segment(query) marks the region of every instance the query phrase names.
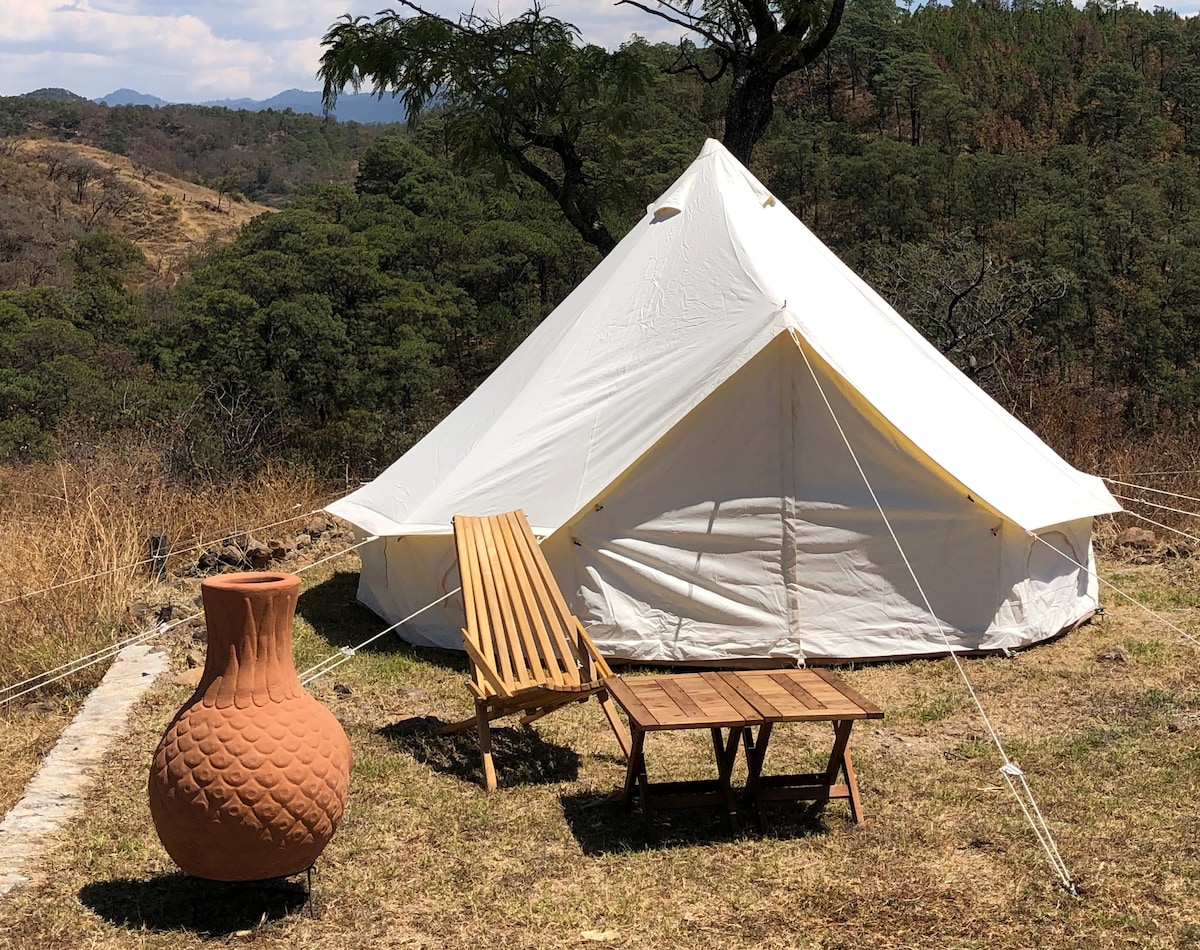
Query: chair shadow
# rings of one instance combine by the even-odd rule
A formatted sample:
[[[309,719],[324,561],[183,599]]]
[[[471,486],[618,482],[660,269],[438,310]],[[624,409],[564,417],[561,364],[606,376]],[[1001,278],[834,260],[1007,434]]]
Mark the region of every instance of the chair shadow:
[[[80,889],[78,896],[82,903],[108,922],[135,930],[188,931],[203,939],[218,939],[258,928],[267,923],[285,918],[309,904],[311,896],[303,881],[293,879],[231,883],[202,880],[177,872],[144,879],[120,879],[93,882]]]
[[[565,821],[586,855],[593,856],[641,851],[701,846],[748,838],[765,838],[781,840],[805,838],[826,832],[825,814],[820,804],[797,805],[768,809],[765,830],[757,830],[753,813],[746,806],[739,806],[739,829],[733,832],[716,808],[675,809],[644,814],[636,803],[630,811],[618,800],[619,788],[610,796],[598,796],[594,793],[576,793],[560,797]]]
[[[571,748],[550,742],[529,726],[517,727],[493,727],[491,731],[492,751],[499,787],[563,783],[577,780],[581,763],[581,756]],[[477,732],[474,728],[447,735],[437,735],[437,730],[448,723],[435,716],[420,716],[405,719],[377,730],[395,749],[410,755],[417,761],[440,773],[450,775],[475,784],[482,784],[482,766]]]

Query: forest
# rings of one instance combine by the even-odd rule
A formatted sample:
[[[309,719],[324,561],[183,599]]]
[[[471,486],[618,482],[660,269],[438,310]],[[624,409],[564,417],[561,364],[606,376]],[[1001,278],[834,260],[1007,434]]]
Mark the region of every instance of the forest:
[[[248,470],[280,459],[340,477],[371,476],[418,439],[480,382],[594,267],[605,248],[588,239],[539,178],[555,170],[553,153],[528,169],[491,160],[464,132],[462,105],[433,99],[404,127],[363,126],[310,116],[177,106],[156,109],[14,98],[0,102],[0,462],[75,453],[100,442],[151,445],[180,480]],[[884,0],[850,0],[833,41],[811,62],[779,82],[769,124],[753,151],[751,168],[786,205],[974,380],[1077,464],[1092,465],[1108,446],[1194,438],[1200,388],[1200,22],[1111,2],[955,2],[906,8]],[[616,241],[724,125],[730,78],[706,82],[679,62],[706,51],[632,39],[618,51],[599,50],[574,36],[569,56],[586,54],[596,123],[580,142],[597,215]],[[121,233],[115,182],[53,158],[55,142],[95,145],[150,169],[208,186],[229,200],[271,205],[231,242],[211,242],[170,284],[147,276],[144,251]],[[642,79],[608,95],[628,63]],[[50,248],[52,262],[30,266],[33,247]],[[17,163],[43,186],[21,190]]]

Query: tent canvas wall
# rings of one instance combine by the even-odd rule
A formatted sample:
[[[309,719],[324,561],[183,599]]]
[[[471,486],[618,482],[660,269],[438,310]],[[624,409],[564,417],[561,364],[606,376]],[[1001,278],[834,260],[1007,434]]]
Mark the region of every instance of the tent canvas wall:
[[[1099,480],[1071,467],[957,370],[839,260],[722,147],[713,141],[607,258],[468,399],[377,479],[328,507],[378,540],[364,547],[359,599],[393,623],[457,587],[451,516],[525,509],[569,601],[606,655],[643,660],[694,661],[770,657],[833,659],[923,655],[955,648],[978,650],[1018,647],[1054,635],[1097,607],[1091,563],[1091,518],[1120,508]],[[419,643],[458,648],[463,606],[454,595],[405,625],[401,635]],[[907,558],[936,616],[927,607],[903,558]],[[899,549],[878,509],[887,512]]]

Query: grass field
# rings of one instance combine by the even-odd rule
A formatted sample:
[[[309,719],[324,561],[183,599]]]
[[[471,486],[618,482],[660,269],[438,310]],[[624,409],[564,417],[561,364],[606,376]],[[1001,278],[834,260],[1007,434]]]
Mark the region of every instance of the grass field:
[[[84,816],[39,868],[40,886],[0,903],[0,947],[577,947],[1200,948],[1200,689],[1200,648],[1109,597],[1109,610],[1098,622],[1012,657],[969,660],[965,667],[1013,756],[1027,771],[1081,894],[1072,898],[1059,887],[996,769],[999,762],[949,660],[895,663],[839,671],[855,688],[885,707],[887,718],[856,729],[852,744],[869,825],[853,828],[844,807],[774,809],[769,832],[732,834],[704,810],[642,818],[604,800],[623,780],[623,762],[596,704],[572,707],[525,729],[502,727],[495,738],[500,791],[483,792],[473,734],[437,738],[430,726],[470,713],[460,655],[413,648],[388,637],[312,687],[346,724],[356,755],[346,820],[318,866],[309,902],[296,887],[232,888],[194,883],[175,872],[151,827],[144,791],[146,768],[159,735],[189,689],[161,684],[134,713],[129,740],[107,762]],[[302,668],[381,629],[381,621],[354,603],[357,567],[352,556],[306,575],[297,624],[297,666]],[[1174,564],[1108,564],[1103,569],[1194,633],[1200,592],[1194,572]],[[705,777],[714,768],[704,734],[651,736],[647,753],[652,776]],[[767,767],[814,765],[828,745],[827,726],[777,729]]]

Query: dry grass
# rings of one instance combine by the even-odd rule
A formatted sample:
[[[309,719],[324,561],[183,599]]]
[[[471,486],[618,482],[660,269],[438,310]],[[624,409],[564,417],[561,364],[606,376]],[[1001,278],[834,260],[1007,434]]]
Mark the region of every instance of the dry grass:
[[[188,490],[170,485],[155,457],[104,451],[77,462],[0,469],[0,602],[0,688],[111,645],[155,625],[155,610],[194,612],[195,583],[157,584],[145,566],[129,567],[147,558],[150,532],[164,530],[177,555],[168,562],[172,572],[199,552],[188,549],[197,542],[311,511],[319,501],[319,487],[309,475],[291,470],[268,472],[251,483]],[[104,662],[0,709],[0,813],[11,806],[43,755],[108,665]],[[100,576],[76,585],[69,582],[92,573]],[[281,534],[297,530],[294,523],[275,528]],[[43,593],[37,591],[63,583],[61,588]],[[129,610],[140,603],[154,609]]]
[[[236,201],[210,188],[138,166],[125,156],[77,143],[30,139],[17,141],[7,154],[0,154],[0,180],[5,181],[7,191],[24,197],[56,220],[63,216],[89,225],[91,213],[106,193],[98,181],[89,185],[82,203],[71,197],[75,186],[64,180],[52,181],[47,177],[45,156],[50,152],[68,160],[90,162],[101,167],[117,188],[127,190],[132,200],[120,203],[120,214],[101,213],[97,218],[103,228],[140,246],[148,262],[137,283],[172,286],[184,275],[187,260],[210,242],[233,239],[244,224],[257,215],[277,209],[244,200]]]
[[[888,718],[856,731],[854,748],[869,826],[857,831],[839,804],[817,813],[777,808],[769,834],[730,835],[705,811],[644,819],[602,801],[624,778],[615,744],[595,703],[571,708],[528,729],[502,728],[496,741],[501,790],[483,793],[472,737],[436,738],[427,727],[469,712],[461,657],[386,640],[318,683],[314,691],[345,721],[357,754],[346,821],[321,862],[310,906],[294,890],[206,887],[178,876],[153,835],[142,789],[150,752],[187,688],[159,686],[133,717],[130,739],[107,764],[84,817],[45,862],[42,887],[0,904],[0,946],[185,947],[249,944],[258,947],[801,947],[956,948],[1097,947],[1200,947],[1200,848],[1195,833],[1200,774],[1200,650],[1117,603],[1101,621],[1014,657],[970,661],[967,668],[985,704],[1032,781],[1082,893],[1074,899],[1055,886],[1041,853],[997,777],[995,756],[949,661],[888,664],[842,671],[854,687],[883,704]],[[381,622],[354,604],[355,572],[307,574],[297,627],[298,667],[378,631]],[[1111,565],[1135,593],[1173,606],[1175,619],[1196,630],[1197,580],[1159,565]],[[699,778],[713,769],[705,736],[678,734],[650,738],[649,767],[658,774]],[[824,728],[788,727],[777,731],[770,756],[775,765],[816,761],[828,740]]]

